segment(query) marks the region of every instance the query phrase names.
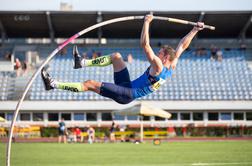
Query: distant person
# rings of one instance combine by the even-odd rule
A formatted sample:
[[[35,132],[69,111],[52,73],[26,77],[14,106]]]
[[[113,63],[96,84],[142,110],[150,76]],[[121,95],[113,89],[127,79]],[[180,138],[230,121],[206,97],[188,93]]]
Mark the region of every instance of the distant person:
[[[243,53],[245,53],[247,49],[247,45],[245,43],[241,43],[240,46],[239,51],[240,49],[241,53],[245,54]]]
[[[133,64],[133,59],[134,61],[132,54],[128,54],[127,58],[127,62],[131,64],[132,62]]]
[[[14,65],[15,69],[16,70],[22,67],[21,63],[19,59],[20,58],[15,58],[15,67]]]
[[[195,55],[200,56],[208,55],[207,54],[206,49],[202,47],[198,47],[195,51]]]
[[[115,142],[116,140],[115,136],[116,126],[114,121],[113,120],[110,130],[110,142]]]
[[[92,59],[94,59],[98,58],[98,55],[94,49],[92,52]]]
[[[125,142],[126,140],[125,136],[126,138],[125,131],[127,126],[125,125],[120,125],[120,128],[119,129],[121,133],[121,139],[120,137],[121,142]]]
[[[22,74],[24,75],[28,73],[28,65],[26,61],[24,61],[21,63],[22,69]]]
[[[65,142],[66,144],[67,130],[66,126],[64,120],[64,119],[63,117],[59,123],[59,132],[58,143],[61,143],[63,139],[64,144]]]
[[[81,129],[78,127],[76,127],[74,131],[75,138],[75,142],[83,142],[83,138]]]
[[[95,131],[93,127],[89,126],[87,131],[88,137],[88,143],[90,144],[94,143],[95,139]]]
[[[223,53],[221,49],[218,49],[217,54],[216,52],[217,57],[217,61],[222,62],[223,58]]]
[[[241,43],[240,46],[240,50],[242,51],[246,51],[247,47],[248,46],[244,43]]]
[[[10,61],[11,61],[11,56],[12,56],[10,52],[6,52],[5,55],[5,60]]]
[[[212,45],[210,49],[211,53],[211,60],[217,60],[217,52],[218,50],[216,46],[214,45]]]
[[[176,136],[176,132],[174,128],[174,126],[170,126],[167,128],[168,136],[169,137],[175,137]]]
[[[182,128],[182,133],[183,137],[186,137],[187,135],[187,128],[188,127],[184,126]]]
[[[15,61],[14,70],[15,68],[17,77],[21,76],[22,74],[22,65],[18,57],[17,59],[16,57]]]
[[[138,98],[148,95],[159,89],[161,85],[165,83],[168,78],[171,78],[173,73],[175,69],[179,58],[182,53],[187,49],[193,38],[198,32],[204,28],[204,23],[198,22],[196,26],[182,39],[176,49],[176,50],[169,46],[163,46],[156,55],[153,51],[150,45],[149,32],[149,26],[153,19],[153,15],[146,15],[144,21],[141,37],[141,46],[142,46],[150,65],[143,74],[133,81],[130,80],[130,76],[127,68],[124,62],[120,53],[114,53],[110,55],[106,55],[92,60],[82,59],[78,52],[77,47],[75,47],[73,52],[74,56],[74,68],[76,69],[84,67],[93,66],[107,66],[112,64],[114,69],[114,83],[100,82],[93,80],[89,80],[84,82],[74,83],[64,82],[60,82],[55,80],[44,70],[41,71],[41,74],[46,90],[57,89],[61,89],[76,92],[82,92],[91,91],[96,93],[102,96],[107,97],[121,104],[127,104],[133,101]]]
[[[89,58],[86,52],[83,52],[82,54],[82,58],[85,59],[89,59]]]
[[[67,48],[63,48],[60,52],[60,56],[61,54],[63,56],[67,54]]]

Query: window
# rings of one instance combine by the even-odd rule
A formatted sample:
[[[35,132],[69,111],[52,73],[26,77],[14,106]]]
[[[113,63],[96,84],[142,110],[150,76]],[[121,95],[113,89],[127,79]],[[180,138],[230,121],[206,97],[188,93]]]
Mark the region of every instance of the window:
[[[44,120],[43,113],[33,113],[33,121],[43,121]]]
[[[121,115],[119,115],[115,114],[114,117],[115,120],[125,120],[125,116]]]
[[[9,121],[12,121],[13,115],[13,113],[7,113],[7,119],[5,120]]]
[[[234,120],[244,120],[244,114],[242,113],[234,113]]]
[[[143,121],[150,121],[150,116],[143,116]]]
[[[190,113],[181,113],[180,116],[181,120],[190,120]]]
[[[61,113],[61,118],[62,118],[67,121],[71,121],[71,113]]]
[[[58,113],[48,113],[48,121],[58,121],[59,120],[59,116]]]
[[[102,113],[102,121],[112,121],[112,117],[111,113]]]
[[[178,113],[171,113],[172,116],[171,117],[169,120],[178,120]]]
[[[31,116],[30,113],[21,113],[20,116],[20,121],[30,121],[31,120]]]
[[[97,114],[95,113],[87,113],[87,121],[97,121]]]
[[[252,112],[247,112],[246,115],[246,120],[247,120],[251,121],[252,119]]]
[[[127,116],[127,119],[130,120],[138,120],[138,116]]]
[[[74,113],[74,120],[77,121],[81,121],[85,120],[85,114],[83,113]]]
[[[193,120],[196,121],[203,121],[203,113],[198,112],[194,112],[196,113],[193,113]]]
[[[219,117],[218,113],[208,113],[208,120],[211,121],[218,121]]]
[[[221,113],[220,118],[222,120],[231,120],[231,113]]]
[[[165,118],[163,118],[155,116],[155,121],[165,121]]]
[[[5,113],[0,113],[0,117],[4,118],[5,120]]]

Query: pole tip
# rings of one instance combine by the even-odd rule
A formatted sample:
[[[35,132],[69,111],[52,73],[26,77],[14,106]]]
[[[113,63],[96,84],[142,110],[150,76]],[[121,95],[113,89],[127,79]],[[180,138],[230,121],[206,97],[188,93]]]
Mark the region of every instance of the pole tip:
[[[215,27],[213,26],[210,27],[211,30],[215,30]]]

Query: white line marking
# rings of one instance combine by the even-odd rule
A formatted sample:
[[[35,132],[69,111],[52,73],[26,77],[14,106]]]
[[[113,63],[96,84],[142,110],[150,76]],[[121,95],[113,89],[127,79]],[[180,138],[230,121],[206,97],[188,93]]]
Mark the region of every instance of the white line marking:
[[[227,165],[251,165],[252,163],[252,162],[237,162],[235,163],[194,163],[190,165],[195,166],[212,166]]]

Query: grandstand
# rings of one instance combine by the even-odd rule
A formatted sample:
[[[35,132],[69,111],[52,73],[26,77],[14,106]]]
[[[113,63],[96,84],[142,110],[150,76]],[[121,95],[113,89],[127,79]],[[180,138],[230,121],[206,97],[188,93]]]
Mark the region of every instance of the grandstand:
[[[140,126],[140,117],[116,116],[111,113],[115,110],[124,109],[140,101],[165,109],[173,115],[171,119],[162,119],[155,117],[145,118],[144,124],[151,127],[160,126],[164,128],[169,126],[182,127],[187,126],[200,127],[236,127],[245,126],[251,128],[252,124],[252,73],[251,64],[252,54],[251,39],[252,35],[251,12],[179,12],[155,12],[156,15],[166,16],[197,21],[200,17],[207,23],[217,26],[216,32],[202,31],[197,37],[186,52],[182,56],[173,78],[155,93],[140,99],[134,103],[127,105],[120,105],[108,99],[92,93],[77,93],[55,90],[49,92],[45,91],[40,77],[38,77],[27,95],[16,125],[29,125],[45,127],[57,125],[59,118],[64,117],[68,127],[92,125],[96,127],[108,126],[113,119],[119,124],[126,124],[133,127]],[[0,126],[6,127],[10,124],[17,101],[20,97],[27,82],[35,70],[57,45],[57,42],[61,42],[61,38],[67,38],[86,27],[94,25],[101,16],[103,20],[124,16],[135,15],[143,15],[143,12],[122,12],[118,13],[112,12],[67,12],[0,12],[0,17],[2,36],[0,51],[3,60],[6,52],[12,52],[12,58],[8,62],[2,61],[7,67],[1,65],[0,80],[0,116],[6,119],[6,122],[0,122]],[[126,60],[128,54],[132,54],[134,58],[133,63],[127,63],[132,80],[141,74],[149,65],[139,45],[139,39],[142,21],[132,21],[111,25],[92,31],[75,42],[79,47],[81,52],[89,53],[93,50],[102,54],[108,54],[119,51]],[[94,67],[77,70],[72,69],[72,45],[66,48],[64,52],[60,53],[49,63],[47,67],[52,75],[59,80],[77,82],[92,79],[109,82],[113,82],[113,74],[112,67]],[[176,46],[180,38],[189,31],[192,27],[154,21],[151,30],[151,41],[155,52],[159,49],[158,45],[165,43]],[[32,67],[29,72],[18,76],[13,67],[14,61],[17,57],[28,61]],[[212,44],[217,45],[223,51],[223,58],[221,62],[211,59],[211,53],[210,48]],[[199,46],[207,51],[204,55],[195,55]],[[226,25],[231,19],[233,23],[227,31]],[[247,44],[246,50],[240,47],[242,42]],[[14,18],[19,18],[15,22]],[[20,18],[30,18],[24,20]],[[6,40],[6,36],[11,39]]]

